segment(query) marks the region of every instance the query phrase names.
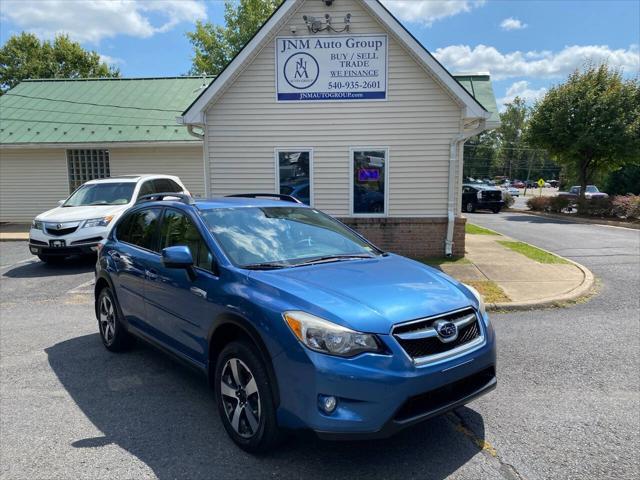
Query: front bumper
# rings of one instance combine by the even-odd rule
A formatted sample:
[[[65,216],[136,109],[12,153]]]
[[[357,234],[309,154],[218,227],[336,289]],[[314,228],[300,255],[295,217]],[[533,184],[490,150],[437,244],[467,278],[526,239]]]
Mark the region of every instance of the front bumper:
[[[280,390],[280,406],[278,410],[278,422],[285,427],[295,429],[312,429],[322,438],[338,440],[388,437],[401,430],[465,404],[496,388],[496,360],[495,337],[492,329],[483,324],[486,341],[482,346],[454,357],[423,365],[415,365],[396,341],[390,335],[379,335],[390,351],[390,355],[364,354],[348,359],[319,354],[304,348],[288,349],[273,359]],[[338,398],[338,406],[334,412],[327,414],[320,409],[318,397],[330,395]]]
[[[47,234],[41,230],[31,228],[29,236],[29,250],[33,255],[56,256],[87,255],[96,253],[98,244],[107,236],[108,231],[103,228],[95,228],[79,229],[68,235],[56,236]],[[56,246],[57,242],[64,242],[64,246]]]

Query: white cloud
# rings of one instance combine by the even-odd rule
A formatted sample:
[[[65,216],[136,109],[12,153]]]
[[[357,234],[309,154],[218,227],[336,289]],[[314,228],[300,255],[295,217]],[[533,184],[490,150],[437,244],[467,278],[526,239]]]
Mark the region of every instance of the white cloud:
[[[522,98],[526,103],[531,104],[543,97],[548,90],[544,87],[537,89],[531,89],[528,81],[522,81],[518,81],[512,84],[507,90],[505,96],[497,100],[500,111],[504,111],[504,104],[512,102],[517,97]]]
[[[50,38],[59,33],[66,33],[75,41],[96,43],[105,38],[123,35],[145,38],[170,30],[180,23],[206,19],[206,7],[202,0],[156,0],[152,1],[136,0],[1,0],[2,19],[11,22],[21,29],[32,32],[42,38]]]
[[[487,0],[382,0],[382,3],[396,16],[404,22],[419,23],[430,25],[435,21],[462,13],[469,12],[474,8],[484,4]]]
[[[120,65],[125,63],[123,59],[117,57],[113,57],[108,55],[99,53],[100,61],[106,63],[110,66],[115,66]]]
[[[510,17],[505,19],[501,22],[500,27],[504,30],[510,31],[511,30],[516,30],[523,29],[527,27],[527,24],[522,23],[519,19],[516,19],[512,17]]]
[[[640,57],[637,45],[632,45],[627,49],[619,49],[613,50],[605,45],[568,46],[558,52],[544,51],[536,51],[524,52],[518,51],[503,53],[491,46],[479,45],[473,48],[466,45],[455,45],[437,49],[434,53],[435,57],[445,65],[453,72],[461,71],[465,72],[482,71],[490,72],[494,80],[518,77],[551,78],[557,78],[566,76],[589,61],[596,63],[607,62],[610,66],[621,68],[627,74],[637,74],[640,69]]]

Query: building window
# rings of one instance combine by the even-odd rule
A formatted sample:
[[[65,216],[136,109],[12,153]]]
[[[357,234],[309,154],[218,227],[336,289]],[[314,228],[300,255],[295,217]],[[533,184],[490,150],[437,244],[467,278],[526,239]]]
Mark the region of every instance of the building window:
[[[312,149],[285,149],[276,151],[276,184],[277,190],[280,194],[291,195],[307,205],[312,205]]]
[[[351,150],[351,214],[356,215],[382,216],[387,214],[387,193],[388,149],[384,148],[360,148]]]
[[[69,183],[71,193],[84,183],[90,180],[102,178],[106,178],[110,176],[109,158],[109,151],[98,149],[76,149],[72,150],[67,150],[67,156]]]

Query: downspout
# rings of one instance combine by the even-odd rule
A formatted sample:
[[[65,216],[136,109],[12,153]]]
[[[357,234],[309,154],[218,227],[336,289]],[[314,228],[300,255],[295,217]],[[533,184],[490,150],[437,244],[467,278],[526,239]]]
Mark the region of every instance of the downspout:
[[[456,189],[456,168],[458,161],[458,153],[460,143],[465,141],[469,138],[480,133],[486,129],[486,119],[480,119],[477,127],[469,131],[463,132],[454,136],[451,140],[450,145],[450,153],[448,179],[448,196],[447,219],[448,219],[445,243],[445,257],[451,257],[453,253],[453,241],[455,221]]]
[[[200,133],[193,131],[194,127],[197,128],[203,128],[196,125],[189,124],[188,126],[187,124],[187,132],[192,136],[201,140],[204,140],[204,133]]]

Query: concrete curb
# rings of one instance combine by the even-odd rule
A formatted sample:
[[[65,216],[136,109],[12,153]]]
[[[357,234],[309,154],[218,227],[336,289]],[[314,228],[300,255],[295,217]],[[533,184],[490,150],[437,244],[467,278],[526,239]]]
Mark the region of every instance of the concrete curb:
[[[591,271],[583,265],[561,256],[526,242],[521,242],[560,258],[572,264],[582,272],[583,276],[583,280],[580,285],[569,291],[559,295],[536,300],[521,302],[507,302],[487,304],[486,307],[488,311],[506,311],[529,310],[547,307],[553,307],[563,303],[577,300],[588,295],[591,291],[595,283],[595,277]]]
[[[593,219],[578,217],[573,218],[566,215],[537,212],[526,210],[507,209],[509,210],[503,210],[512,213],[519,213],[546,218],[561,220],[571,223],[584,224],[592,224],[599,225],[614,226],[623,228],[636,229],[636,230],[640,229],[640,222],[632,223],[612,220],[598,219]]]
[[[12,233],[6,232],[8,233],[0,233],[0,242],[9,241],[28,241],[29,237],[29,233]]]

